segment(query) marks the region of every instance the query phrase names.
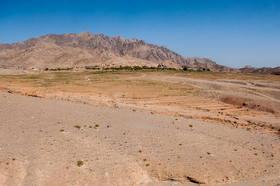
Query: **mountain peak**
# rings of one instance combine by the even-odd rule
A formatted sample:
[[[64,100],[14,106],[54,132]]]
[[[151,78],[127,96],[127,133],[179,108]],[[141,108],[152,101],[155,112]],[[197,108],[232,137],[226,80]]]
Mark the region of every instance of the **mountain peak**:
[[[243,68],[255,68],[249,65],[247,65]]]
[[[91,33],[87,31],[84,31],[77,34],[79,36],[90,36],[91,34]]]

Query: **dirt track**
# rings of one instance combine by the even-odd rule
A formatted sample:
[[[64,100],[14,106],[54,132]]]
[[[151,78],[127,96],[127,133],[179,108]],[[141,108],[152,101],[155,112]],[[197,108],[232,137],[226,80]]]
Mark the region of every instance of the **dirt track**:
[[[213,185],[218,184],[239,183],[243,185],[275,185],[280,182],[279,174],[280,166],[280,141],[279,136],[269,133],[235,128],[231,128],[219,123],[174,117],[117,108],[98,107],[64,101],[28,97],[0,92],[0,143],[0,185],[107,185],[164,184],[171,185],[176,183],[191,184],[204,183]],[[84,164],[80,167],[76,164],[80,159]],[[73,126],[80,125],[81,130]]]

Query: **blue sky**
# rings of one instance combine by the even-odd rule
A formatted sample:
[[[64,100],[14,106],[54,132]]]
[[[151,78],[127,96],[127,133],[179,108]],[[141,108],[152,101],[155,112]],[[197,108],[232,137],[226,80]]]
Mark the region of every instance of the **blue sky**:
[[[267,66],[272,67],[280,66],[280,0],[137,0],[99,1],[73,0],[24,0],[20,1],[12,0],[0,0],[0,43],[8,43],[21,42],[30,38],[48,34],[78,33],[86,30],[92,33],[103,33],[109,36],[121,36],[125,38],[135,38],[144,40],[149,43],[166,46],[170,49],[184,56],[209,58],[215,61],[219,64],[234,67],[242,67],[246,65],[251,65],[257,67]]]

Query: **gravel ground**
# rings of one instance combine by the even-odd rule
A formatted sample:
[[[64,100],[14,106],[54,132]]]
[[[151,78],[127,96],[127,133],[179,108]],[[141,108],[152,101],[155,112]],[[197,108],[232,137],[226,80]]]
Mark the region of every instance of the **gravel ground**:
[[[229,127],[219,123],[190,119],[117,108],[100,107],[64,101],[22,96],[0,92],[0,185],[149,185],[178,185],[182,184],[193,185],[199,184],[214,185],[218,184],[249,185],[273,185],[280,184],[280,137],[274,134]]]

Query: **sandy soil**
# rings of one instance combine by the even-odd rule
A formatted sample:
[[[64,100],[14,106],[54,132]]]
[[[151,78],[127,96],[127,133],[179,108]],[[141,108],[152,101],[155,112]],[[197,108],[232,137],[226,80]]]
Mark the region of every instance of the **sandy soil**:
[[[280,139],[278,134],[279,120],[279,114],[277,109],[279,105],[279,80],[266,80],[270,77],[246,78],[247,81],[229,78],[198,77],[181,77],[177,74],[146,73],[128,74],[94,74],[88,73],[78,74],[50,73],[44,74],[34,75],[0,76],[0,185],[179,185],[183,184],[190,185],[202,184],[207,185],[275,185],[280,184]],[[227,103],[222,98],[230,95],[234,100],[242,99],[241,106],[234,102]],[[261,108],[271,108],[273,111],[250,107],[254,101],[259,103]]]
[[[242,182],[246,185],[250,183],[254,185],[272,185],[280,182],[279,176],[280,164],[279,152],[280,148],[278,136],[272,134],[226,127],[221,124],[213,122],[202,122],[195,120],[134,111],[116,108],[98,107],[62,101],[28,97],[4,93],[0,93],[0,122],[1,132],[0,139],[1,143],[0,166],[0,185],[123,185],[146,184],[165,184],[170,185],[175,183],[194,184],[198,183],[219,184]],[[76,165],[79,159],[85,163],[80,167]],[[81,126],[80,130],[73,126]]]

